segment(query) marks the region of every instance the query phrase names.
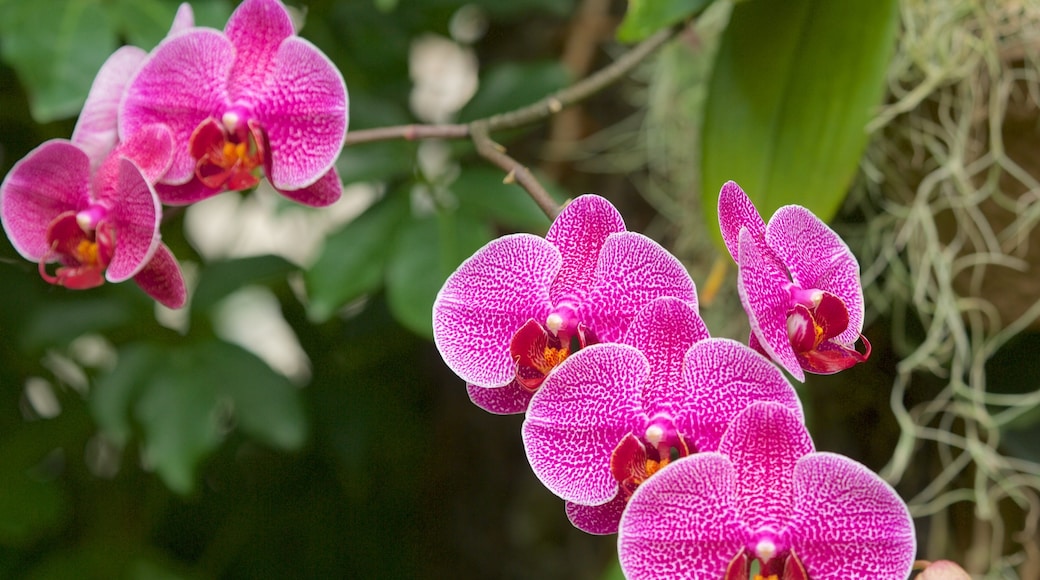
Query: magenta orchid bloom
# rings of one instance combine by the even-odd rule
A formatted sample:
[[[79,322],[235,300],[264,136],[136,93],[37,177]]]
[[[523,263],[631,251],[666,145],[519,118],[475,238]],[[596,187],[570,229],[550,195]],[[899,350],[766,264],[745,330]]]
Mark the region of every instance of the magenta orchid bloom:
[[[175,144],[173,164],[158,189],[163,204],[186,205],[223,191],[249,189],[258,184],[261,169],[275,189],[291,199],[312,206],[327,206],[340,198],[343,189],[334,165],[342,147],[348,122],[348,97],[343,77],[333,63],[311,43],[295,35],[289,14],[279,0],[246,0],[233,12],[223,32],[206,28],[193,28],[168,37],[158,45],[129,86],[121,107],[118,132],[123,138],[150,124],[162,123],[172,128]]]
[[[178,264],[169,249],[160,242],[161,207],[153,185],[171,166],[173,142],[168,129],[162,125],[147,125],[123,142],[116,142],[116,114],[119,97],[131,75],[145,58],[145,53],[134,47],[124,47],[112,55],[99,71],[71,140],[56,139],[45,142],[15,164],[0,186],[0,215],[5,230],[17,251],[28,260],[38,262],[41,276],[49,282],[76,290],[133,279],[145,292],[166,306],[177,308],[185,304],[186,292]],[[56,262],[58,267],[52,273],[47,265]]]
[[[804,207],[792,205],[781,207],[766,225],[748,197],[735,182],[727,182],[721,189],[718,206],[720,227],[727,249],[739,266],[738,292],[751,323],[752,333],[749,344],[778,363],[800,381],[804,381],[804,371],[819,374],[833,374],[868,359],[871,345],[861,333],[864,315],[864,304],[858,262],[841,238]],[[855,347],[858,340],[863,342],[865,351],[861,353]]]
[[[628,330],[621,344],[595,344],[573,355],[551,373],[531,401],[521,432],[527,455],[535,474],[551,491],[567,501],[567,515],[575,526],[593,534],[616,533],[622,511],[634,491],[663,466],[679,457],[716,449],[730,420],[754,401],[773,401],[789,407],[794,416],[800,416],[801,407],[794,389],[774,364],[744,345],[730,339],[710,338],[702,320],[689,305],[673,298],[659,298],[643,309]]]
[[[488,411],[501,414],[522,413],[547,374],[576,349],[598,342],[618,341],[642,306],[661,296],[674,296],[696,308],[695,285],[680,262],[655,242],[638,233],[627,232],[620,214],[607,200],[595,195],[582,195],[565,207],[543,238],[528,234],[507,235],[489,243],[467,260],[447,280],[436,298],[433,310],[434,340],[447,366],[467,382],[472,402]]]
[[[672,462],[635,491],[621,519],[618,542],[619,559],[626,578],[636,580],[664,578],[685,579],[748,580],[752,561],[759,561],[761,578],[775,580],[814,580],[854,578],[905,580],[911,572],[916,546],[913,524],[906,505],[889,485],[864,466],[842,455],[815,451],[810,436],[797,413],[778,403],[755,403],[736,416],[724,434],[716,452],[701,453]]]

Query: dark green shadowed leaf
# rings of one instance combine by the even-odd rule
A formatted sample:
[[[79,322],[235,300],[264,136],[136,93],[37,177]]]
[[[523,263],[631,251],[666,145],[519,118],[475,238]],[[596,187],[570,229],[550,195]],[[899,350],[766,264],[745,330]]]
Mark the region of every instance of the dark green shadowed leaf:
[[[551,222],[525,191],[515,184],[507,184],[503,182],[504,174],[499,170],[488,167],[469,167],[464,169],[456,180],[449,188],[456,198],[459,212],[478,219],[490,220],[513,229],[543,234],[548,228]]]
[[[169,30],[176,12],[181,4],[180,0],[118,0],[105,3],[112,20],[117,26],[120,33],[129,43],[147,50],[154,48],[165,36]],[[191,2],[196,25],[222,29],[232,9],[227,2],[216,0],[209,0],[204,2]]]
[[[259,256],[208,263],[204,266],[199,275],[199,283],[193,296],[191,306],[193,313],[206,313],[222,299],[243,287],[254,284],[270,284],[284,281],[287,275],[298,269],[295,265],[279,256]]]
[[[382,284],[387,260],[401,224],[409,214],[409,199],[406,191],[394,191],[340,230],[327,238],[319,259],[304,275],[309,298],[308,315],[314,321],[321,322],[327,320],[344,305],[367,293],[377,290]]]
[[[618,29],[617,34],[618,40],[629,43],[641,41],[662,29],[677,23],[702,11],[710,4],[713,0],[629,0],[628,7],[625,17]]]
[[[720,46],[709,89],[702,139],[701,196],[709,226],[721,248],[721,238],[716,221],[718,192],[725,181],[734,180],[747,192],[766,220],[781,205],[796,203],[807,207],[825,221],[834,216],[846,194],[867,141],[866,125],[882,97],[888,60],[894,45],[897,24],[895,0],[795,0],[786,2],[744,2],[735,6]]]

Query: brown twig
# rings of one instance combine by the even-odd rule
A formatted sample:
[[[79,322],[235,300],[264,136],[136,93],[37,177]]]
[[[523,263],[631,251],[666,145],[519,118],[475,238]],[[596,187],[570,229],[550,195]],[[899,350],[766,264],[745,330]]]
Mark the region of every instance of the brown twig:
[[[504,183],[515,182],[525,189],[538,206],[550,219],[554,219],[559,213],[560,209],[550,195],[527,168],[505,153],[505,148],[495,142],[490,138],[487,121],[476,121],[470,124],[470,134],[479,155],[504,170],[507,174]]]
[[[469,136],[469,127],[464,124],[432,125],[412,124],[398,126],[384,127],[348,132],[345,139],[345,145],[350,145],[378,141],[401,139],[410,141],[415,140],[435,138],[449,139],[464,138]]]

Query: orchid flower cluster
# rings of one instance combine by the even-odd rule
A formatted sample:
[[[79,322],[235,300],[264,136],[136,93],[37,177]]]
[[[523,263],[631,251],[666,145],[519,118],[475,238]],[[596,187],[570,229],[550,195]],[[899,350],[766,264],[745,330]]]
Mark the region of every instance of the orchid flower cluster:
[[[310,206],[327,206],[341,197],[342,185],[333,165],[342,148],[348,121],[348,98],[342,74],[318,48],[296,35],[289,13],[279,0],[246,0],[235,10],[222,31],[196,26],[190,5],[181,4],[167,37],[150,53],[133,46],[121,47],[105,62],[94,81],[71,138],[46,141],[14,165],[0,186],[0,216],[6,233],[21,256],[39,264],[40,275],[50,283],[80,290],[131,279],[160,304],[177,309],[185,304],[186,288],[178,262],[161,240],[162,205],[187,205],[225,191],[248,190],[258,185],[261,174],[285,197]]]
[[[784,372],[803,382],[805,373],[833,374],[868,359],[870,348],[862,333],[864,306],[857,261],[840,237],[804,207],[784,206],[766,224],[746,194],[733,182],[724,185],[719,196],[719,221],[726,246],[739,268],[738,291],[752,328],[748,344],[711,336],[699,315],[695,285],[681,263],[661,246],[641,234],[627,231],[619,212],[604,198],[585,194],[567,204],[543,238],[527,234],[507,235],[481,248],[449,277],[433,305],[434,340],[447,366],[465,381],[474,404],[495,414],[525,414],[521,435],[530,465],[542,484],[565,501],[565,514],[576,527],[593,534],[618,534],[619,561],[630,579],[676,578],[737,580],[786,580],[864,578],[903,580],[910,575],[917,545],[907,505],[878,475],[848,457],[817,450],[803,422],[801,402]]]

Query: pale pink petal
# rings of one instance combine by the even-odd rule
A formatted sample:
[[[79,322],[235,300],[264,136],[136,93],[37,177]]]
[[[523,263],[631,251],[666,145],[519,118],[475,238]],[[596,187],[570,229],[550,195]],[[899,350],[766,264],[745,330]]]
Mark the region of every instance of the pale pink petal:
[[[467,384],[467,391],[472,402],[480,408],[493,414],[504,415],[517,414],[525,412],[532,397],[533,392],[523,387],[519,382],[514,380],[506,386],[490,388]]]
[[[235,49],[223,34],[212,29],[196,28],[165,40],[153,51],[129,85],[120,108],[119,133],[121,139],[126,140],[135,132],[150,124],[165,124],[170,128],[176,145],[173,165],[162,181],[169,184],[184,184],[194,176],[196,161],[191,157],[188,146],[192,133],[201,122],[210,117],[220,119],[230,105],[226,85],[228,75],[235,57]]]
[[[91,160],[91,166],[96,169],[115,146],[118,139],[117,132],[117,113],[124,90],[132,77],[147,57],[147,52],[137,47],[124,45],[111,55],[102,66],[94,80],[72,135],[71,141],[83,150]]]
[[[245,0],[231,15],[225,27],[225,33],[228,39],[235,48],[237,56],[230,77],[229,90],[233,100],[240,98],[252,101],[252,95],[257,94],[273,69],[276,52],[283,41],[295,34],[289,14],[279,0]]]
[[[625,334],[623,342],[636,348],[642,352],[650,364],[650,377],[644,385],[639,399],[648,405],[644,410],[651,415],[657,412],[665,412],[674,417],[681,411],[684,401],[688,398],[689,388],[681,379],[684,359],[691,346],[697,342],[709,338],[709,333],[703,321],[690,304],[674,297],[661,297],[652,301],[639,312]]]
[[[758,339],[759,344],[772,359],[782,366],[799,381],[804,381],[804,373],[791,346],[787,324],[787,313],[790,301],[790,294],[787,287],[790,283],[785,272],[753,241],[751,233],[745,229],[740,233],[738,292],[745,310],[748,315],[752,331]]]
[[[596,195],[588,194],[577,197],[565,206],[546,234],[546,240],[558,248],[564,260],[560,273],[550,290],[550,297],[555,305],[565,301],[581,302],[593,277],[601,248],[610,234],[625,231],[625,224],[620,214],[608,200]],[[621,338],[619,333],[615,340]]]
[[[734,260],[739,263],[739,235],[742,228],[747,228],[753,239],[760,241],[764,240],[766,225],[753,203],[741,188],[734,181],[729,181],[721,187],[718,205],[718,214],[721,233],[726,246]]]
[[[176,259],[165,244],[160,243],[150,261],[133,278],[134,282],[151,297],[168,308],[176,309],[184,306],[187,294],[183,277]]]
[[[726,457],[717,453],[700,453],[672,462],[637,488],[622,516],[619,527],[618,554],[623,572],[628,580],[690,580],[721,579],[729,563],[744,547],[745,534],[739,521],[736,509],[736,480],[760,473],[734,471],[734,467]]]
[[[433,329],[435,343],[447,366],[467,382],[484,387],[501,387],[513,381],[516,373],[515,363],[510,355],[510,342],[514,333],[531,318],[543,324],[551,308],[548,298],[548,287],[560,268],[560,256],[556,248],[540,237],[527,234],[513,234],[490,242],[463,263],[447,280],[437,296],[433,310]]]
[[[268,138],[271,161],[271,172],[267,176],[278,190],[299,189],[310,185],[329,172],[340,153],[346,134],[348,119],[348,97],[345,83],[339,70],[326,56],[309,42],[298,37],[291,37],[282,42],[276,53],[272,73],[267,83],[252,97],[254,118],[261,124]]]
[[[54,139],[41,144],[13,166],[0,186],[0,217],[3,227],[16,250],[25,258],[35,262],[47,255],[50,249],[46,236],[48,225],[62,212],[79,210],[88,201],[90,184],[90,158],[75,145],[66,140]]]
[[[179,6],[167,36],[173,36],[189,30],[195,26],[194,15],[191,5],[186,2]]]
[[[617,533],[620,519],[627,504],[626,498],[622,494],[618,494],[615,498],[604,504],[589,506],[566,502],[565,511],[570,522],[576,527],[587,533],[598,535],[612,534]]]
[[[299,203],[314,207],[325,207],[339,200],[342,195],[343,186],[336,168],[332,168],[312,184],[303,188],[294,190],[278,190],[282,195]]]
[[[111,282],[121,282],[135,276],[151,259],[159,245],[159,225],[161,218],[161,209],[157,196],[136,165],[128,159],[122,157],[119,162],[118,180],[113,189],[113,198],[107,220],[114,228],[116,233],[115,253],[106,271],[106,278]]]
[[[770,361],[748,347],[734,340],[721,338],[710,338],[694,344],[687,354],[682,367],[682,388],[689,394],[676,415],[677,429],[690,435],[695,449],[700,452],[717,450],[726,429],[738,414],[755,402],[775,402],[789,408],[800,421],[802,417],[801,404],[796,392],[780,370]]]
[[[842,239],[821,220],[804,207],[796,206],[786,206],[779,209],[770,220],[766,230],[766,241],[776,254],[787,266],[795,283],[805,289],[815,288],[832,293],[844,302],[849,314],[849,324],[846,330],[835,339],[840,343],[847,344],[855,342],[863,329],[864,307],[859,265],[855,257]]]
[[[794,513],[794,469],[799,459],[814,450],[812,441],[803,423],[800,414],[779,403],[762,402],[751,405],[737,415],[727,428],[717,451],[730,458],[737,473],[741,474],[736,483],[736,506],[741,518],[751,530],[767,528],[782,530],[790,521]]]
[[[639,392],[649,373],[649,366],[644,356],[633,347],[619,344],[597,344],[578,351],[552,370],[531,400],[522,429],[522,437],[529,462],[536,475],[548,489],[565,500],[585,505],[599,505],[613,499],[618,492],[618,484],[610,469],[611,455],[621,440],[635,428],[639,411]]]
[[[915,580],[972,580],[970,575],[960,566],[955,562],[947,560],[941,560],[933,562],[926,567]]]
[[[653,240],[635,232],[621,232],[609,235],[600,250],[593,277],[578,311],[579,319],[592,329],[601,342],[614,342],[620,340],[625,330],[642,307],[658,297],[671,296],[687,302],[696,310],[697,302],[695,286],[686,269],[675,257]]]
[[[804,564],[810,578],[853,578],[904,579],[909,576],[915,556],[916,544],[914,526],[906,505],[887,483],[866,467],[846,457],[830,453],[815,453],[801,459],[794,468],[795,517],[789,531],[793,550]]]

